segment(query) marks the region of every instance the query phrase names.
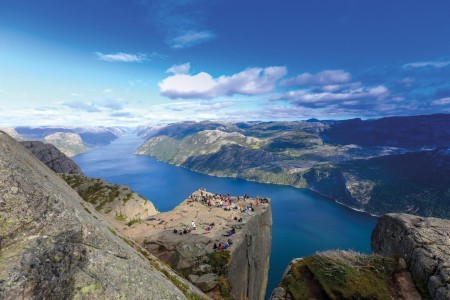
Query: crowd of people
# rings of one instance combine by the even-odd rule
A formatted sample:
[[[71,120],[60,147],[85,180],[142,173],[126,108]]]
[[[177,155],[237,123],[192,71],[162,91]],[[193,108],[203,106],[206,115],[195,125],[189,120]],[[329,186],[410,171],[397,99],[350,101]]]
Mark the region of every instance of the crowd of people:
[[[200,189],[197,193],[192,194],[188,199],[187,204],[192,205],[192,202],[198,202],[210,208],[220,208],[229,211],[233,210],[243,214],[248,215],[255,211],[255,207],[262,203],[269,203],[269,199],[257,196],[256,198],[252,198],[247,194],[240,196],[231,196],[228,194],[215,194],[207,193],[204,189]],[[220,251],[228,249],[233,243],[231,238],[241,227],[239,224],[231,225],[231,230],[226,230],[223,236],[228,239],[224,242],[214,243],[213,248],[214,251]],[[190,228],[187,224],[180,229],[173,229],[173,233],[181,235],[183,234],[187,234],[194,230],[197,230],[197,225],[193,219]],[[214,228],[215,224],[213,222],[208,224],[201,224],[200,228],[204,229],[206,234]],[[242,217],[235,216],[232,220],[239,222],[243,222]]]

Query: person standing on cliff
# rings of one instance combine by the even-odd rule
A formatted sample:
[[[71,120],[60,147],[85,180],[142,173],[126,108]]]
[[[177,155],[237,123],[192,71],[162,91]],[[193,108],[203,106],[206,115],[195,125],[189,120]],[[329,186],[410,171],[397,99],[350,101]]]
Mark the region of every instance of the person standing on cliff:
[[[194,221],[192,221],[192,224],[191,222],[193,230],[197,229],[196,228],[196,225]]]

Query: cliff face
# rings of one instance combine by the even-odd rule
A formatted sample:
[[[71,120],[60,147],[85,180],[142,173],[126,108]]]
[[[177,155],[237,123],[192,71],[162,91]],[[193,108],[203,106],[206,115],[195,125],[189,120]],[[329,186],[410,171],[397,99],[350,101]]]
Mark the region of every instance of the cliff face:
[[[55,147],[55,146],[38,141],[25,141],[20,143],[31,152],[34,156],[45,164],[51,169],[57,173],[78,174],[82,174],[81,169],[69,158]]]
[[[264,299],[268,276],[269,262],[271,247],[272,214],[270,205],[268,208],[256,217],[249,219],[237,240],[235,240],[235,248],[231,256],[230,264],[228,268],[228,279],[232,288],[231,292],[235,299]]]
[[[450,299],[450,221],[436,218],[426,218],[404,214],[387,214],[380,218],[372,234],[372,250],[383,255],[389,255],[393,254],[402,256],[406,261],[411,271],[412,276],[417,285],[424,293],[428,293],[432,298],[441,300]]]
[[[85,201],[59,177],[18,143],[0,131],[0,299],[94,299],[98,298],[115,299],[123,298],[134,299],[185,299],[184,294],[164,275],[152,266],[147,258],[132,247],[116,234],[114,230],[95,218],[80,204]],[[178,284],[183,280],[174,278]]]

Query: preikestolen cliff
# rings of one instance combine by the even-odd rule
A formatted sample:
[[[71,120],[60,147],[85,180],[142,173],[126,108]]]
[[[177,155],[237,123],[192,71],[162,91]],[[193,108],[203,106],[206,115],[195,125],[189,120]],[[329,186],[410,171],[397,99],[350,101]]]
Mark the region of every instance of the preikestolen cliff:
[[[73,299],[354,300],[450,300],[450,42],[450,6],[447,0],[424,1],[299,1],[115,0],[92,1],[0,0],[0,234],[0,299]]]

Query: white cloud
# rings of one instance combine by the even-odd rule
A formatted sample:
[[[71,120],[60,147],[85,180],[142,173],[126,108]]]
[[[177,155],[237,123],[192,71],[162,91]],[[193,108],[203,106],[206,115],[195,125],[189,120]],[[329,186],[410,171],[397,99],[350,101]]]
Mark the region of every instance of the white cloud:
[[[279,85],[286,86],[305,86],[328,85],[332,85],[344,83],[351,81],[351,74],[342,70],[325,70],[315,74],[307,73],[301,74],[295,77],[284,80]]]
[[[173,48],[186,48],[191,47],[200,43],[205,42],[214,38],[215,38],[215,34],[209,31],[195,31],[191,30],[184,33],[173,38],[169,41],[170,46]]]
[[[449,105],[450,103],[450,97],[446,97],[448,98],[443,98],[435,100],[432,101],[432,105]]]
[[[111,62],[142,62],[146,60],[147,60],[147,56],[144,54],[139,54],[141,53],[136,54],[132,54],[120,52],[112,54],[104,54],[100,52],[95,53],[98,59],[101,60]]]
[[[74,101],[64,102],[61,104],[72,109],[84,111],[89,112],[99,112],[105,110],[109,110],[116,111],[122,109],[125,102],[121,100],[117,99],[97,99],[99,100],[87,101],[82,101],[78,100]]]
[[[221,76],[217,78],[213,78],[209,73],[202,72],[195,75],[177,74],[168,77],[159,83],[160,91],[162,95],[173,99],[178,98],[200,98],[204,99],[222,96],[231,96],[236,94],[247,95],[254,95],[266,93],[273,91],[278,81],[285,76],[287,72],[286,67],[274,66],[276,67],[258,68],[250,68],[230,76]]]
[[[389,92],[387,88],[381,85],[376,87],[366,88],[362,88],[355,90],[342,91],[337,93],[325,92],[316,93],[305,90],[299,90],[286,92],[285,94],[276,98],[275,100],[285,100],[297,105],[306,104],[328,104],[331,102],[343,101],[360,99],[369,98],[375,98],[382,97],[386,96]],[[350,103],[354,105],[355,101]]]
[[[174,65],[167,70],[166,69],[166,73],[172,73],[176,75],[179,75],[188,74],[188,73],[190,69],[190,62],[189,62],[182,64],[178,65]]]
[[[440,68],[445,67],[450,65],[450,61],[440,61],[438,62],[429,61],[425,62],[418,62],[410,63],[403,65],[403,67],[408,68],[414,68],[431,67]]]

